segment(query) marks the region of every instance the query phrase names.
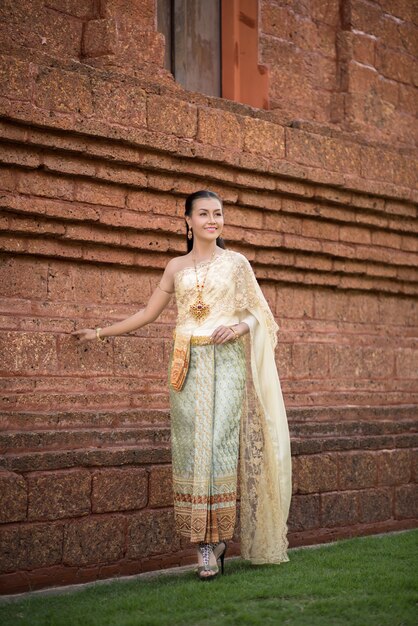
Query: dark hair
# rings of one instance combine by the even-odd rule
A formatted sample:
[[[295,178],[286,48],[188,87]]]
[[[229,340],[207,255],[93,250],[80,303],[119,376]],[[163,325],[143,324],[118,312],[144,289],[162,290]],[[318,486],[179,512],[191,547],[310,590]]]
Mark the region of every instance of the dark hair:
[[[193,206],[194,201],[198,199],[203,198],[216,199],[220,204],[223,209],[223,204],[221,198],[214,192],[207,190],[200,190],[191,194],[186,198],[185,205],[185,215],[190,216],[192,212]],[[188,239],[189,227],[186,220],[186,235],[187,251],[190,252],[193,246],[193,231],[192,234],[192,238]],[[216,242],[217,245],[225,250],[225,242],[221,237],[217,237]]]

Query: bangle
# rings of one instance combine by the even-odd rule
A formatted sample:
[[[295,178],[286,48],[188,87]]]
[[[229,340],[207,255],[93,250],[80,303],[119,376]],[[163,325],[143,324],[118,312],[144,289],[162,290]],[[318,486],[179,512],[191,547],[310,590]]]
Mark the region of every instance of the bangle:
[[[161,284],[158,284],[157,287],[162,291],[167,294],[171,294],[170,295],[174,293],[174,291],[168,291],[164,289],[159,285]]]
[[[96,334],[96,338],[100,341],[105,341],[105,338],[100,336],[100,331],[103,330],[99,327],[98,326],[95,330]]]
[[[235,335],[234,340],[235,342],[238,338],[239,340],[240,335],[237,332],[233,327],[229,327],[232,331],[234,334]]]

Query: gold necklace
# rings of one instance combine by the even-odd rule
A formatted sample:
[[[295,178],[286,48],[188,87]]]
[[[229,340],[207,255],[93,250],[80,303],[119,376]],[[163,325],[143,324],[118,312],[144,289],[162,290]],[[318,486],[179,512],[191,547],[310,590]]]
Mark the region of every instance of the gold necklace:
[[[198,274],[196,265],[196,261],[194,257],[193,258],[194,265],[196,278],[196,287],[197,293],[195,301],[191,304],[189,309],[191,314],[197,322],[203,321],[210,313],[210,306],[204,302],[202,295],[208,273],[211,264],[216,252],[216,248],[212,255],[207,268],[206,273],[203,280],[201,284],[199,284]]]

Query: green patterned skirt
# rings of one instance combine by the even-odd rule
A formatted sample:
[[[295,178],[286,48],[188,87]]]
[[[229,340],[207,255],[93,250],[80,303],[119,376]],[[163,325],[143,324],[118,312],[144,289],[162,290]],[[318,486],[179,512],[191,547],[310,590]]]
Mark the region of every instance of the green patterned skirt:
[[[184,386],[179,393],[170,388],[171,427],[175,518],[177,531],[192,542],[216,542],[229,539],[233,536],[236,517],[237,476],[241,415],[245,405],[246,371],[245,343],[241,340],[220,345],[191,345],[190,364]]]

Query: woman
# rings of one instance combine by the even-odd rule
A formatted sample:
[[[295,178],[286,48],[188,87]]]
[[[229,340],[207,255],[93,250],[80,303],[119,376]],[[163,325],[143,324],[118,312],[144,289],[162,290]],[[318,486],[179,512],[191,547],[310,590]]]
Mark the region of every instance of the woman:
[[[73,332],[82,342],[128,333],[155,321],[175,293],[178,315],[169,374],[175,519],[178,532],[197,545],[198,575],[201,580],[212,580],[218,573],[218,559],[222,566],[228,540],[232,537],[235,525],[238,459],[240,455],[241,529],[241,549],[243,557],[255,563],[278,563],[287,561],[287,519],[291,495],[291,465],[288,426],[274,356],[277,326],[248,261],[242,254],[225,249],[221,235],[224,223],[222,200],[214,192],[199,191],[187,197],[185,213],[188,253],[170,260],[158,285],[145,308],[127,319],[104,328],[86,329]],[[247,376],[246,364],[251,365]]]

